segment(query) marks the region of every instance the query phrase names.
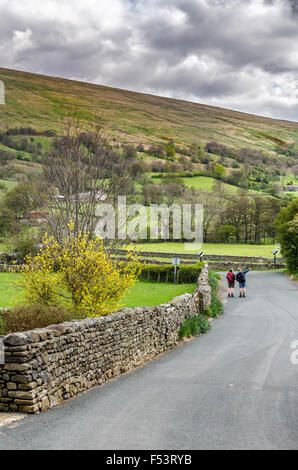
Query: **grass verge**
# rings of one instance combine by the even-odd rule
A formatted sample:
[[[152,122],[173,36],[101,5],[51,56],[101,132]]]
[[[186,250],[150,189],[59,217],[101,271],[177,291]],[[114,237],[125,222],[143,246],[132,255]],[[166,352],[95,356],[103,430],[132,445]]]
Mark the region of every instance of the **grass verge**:
[[[203,314],[192,315],[185,318],[185,320],[179,330],[179,339],[194,337],[205,333],[212,327],[210,323],[209,318],[215,318],[219,316],[224,313],[223,305],[218,296],[219,285],[220,275],[213,271],[209,269],[209,284],[211,288],[211,304],[206,310]]]

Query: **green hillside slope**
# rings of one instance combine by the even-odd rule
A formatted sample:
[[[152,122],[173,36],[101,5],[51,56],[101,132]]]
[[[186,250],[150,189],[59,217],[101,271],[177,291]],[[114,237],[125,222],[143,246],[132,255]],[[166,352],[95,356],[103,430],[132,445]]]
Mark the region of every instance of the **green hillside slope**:
[[[112,130],[116,131],[119,140],[134,143],[151,143],[164,142],[168,139],[174,139],[177,144],[205,143],[211,140],[236,148],[248,146],[263,150],[272,150],[278,142],[294,143],[298,146],[298,123],[271,119],[185,101],[160,97],[96,85],[0,68],[0,79],[4,82],[6,90],[6,105],[0,107],[0,127],[3,129],[16,126],[32,126],[40,130],[59,130],[61,108],[63,104],[73,104],[79,106],[83,118],[87,120],[93,119],[94,114],[107,113]]]

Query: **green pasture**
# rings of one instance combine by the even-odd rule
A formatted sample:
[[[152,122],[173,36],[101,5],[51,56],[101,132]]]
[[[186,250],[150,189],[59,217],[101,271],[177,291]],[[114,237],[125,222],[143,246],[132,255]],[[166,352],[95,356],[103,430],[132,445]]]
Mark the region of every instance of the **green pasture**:
[[[129,307],[148,306],[158,305],[162,303],[167,303],[175,297],[187,293],[191,293],[195,290],[196,286],[195,284],[181,284],[177,285],[166,283],[159,283],[142,281],[138,281],[123,298],[121,302],[121,306]],[[12,273],[0,273],[0,308],[13,307],[22,300],[22,291],[14,284],[20,274]]]
[[[150,243],[138,244],[137,247],[140,251],[161,253],[165,252],[174,253],[197,253],[201,249],[205,254],[209,254],[239,256],[265,257],[270,258],[274,257],[272,253],[274,249],[279,249],[278,245],[269,244],[267,245],[255,245],[235,244],[205,243],[200,249],[196,244],[192,250],[191,248],[191,244],[178,243],[172,242],[164,242],[160,243]]]

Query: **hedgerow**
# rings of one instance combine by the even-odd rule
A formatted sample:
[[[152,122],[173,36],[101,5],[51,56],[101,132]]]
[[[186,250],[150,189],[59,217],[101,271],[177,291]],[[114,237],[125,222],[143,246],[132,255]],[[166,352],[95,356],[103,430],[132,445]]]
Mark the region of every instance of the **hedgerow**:
[[[142,280],[147,280],[161,282],[174,282],[174,266],[171,264],[166,264],[162,265],[158,264],[143,264],[140,270],[139,279]],[[204,263],[198,263],[193,265],[179,265],[177,268],[177,283],[196,283],[199,276]]]

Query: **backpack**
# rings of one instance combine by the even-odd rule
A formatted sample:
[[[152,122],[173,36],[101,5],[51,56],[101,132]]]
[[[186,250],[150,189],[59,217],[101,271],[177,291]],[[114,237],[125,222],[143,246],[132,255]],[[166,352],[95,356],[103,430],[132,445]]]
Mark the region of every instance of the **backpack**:
[[[227,278],[229,282],[233,282],[234,280],[234,276],[232,272],[228,272],[227,274]]]
[[[244,283],[245,282],[245,278],[242,272],[238,272],[236,276],[236,280],[240,283]]]

